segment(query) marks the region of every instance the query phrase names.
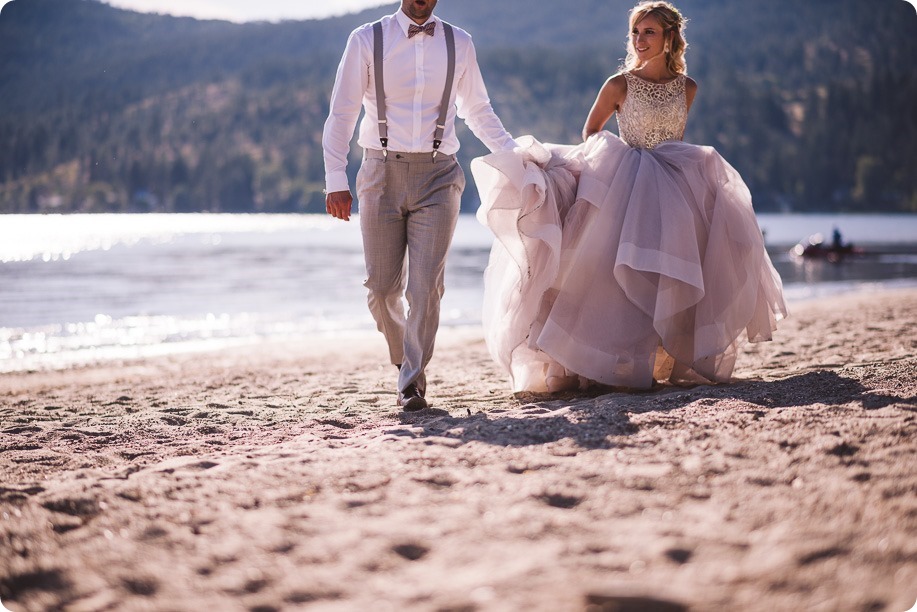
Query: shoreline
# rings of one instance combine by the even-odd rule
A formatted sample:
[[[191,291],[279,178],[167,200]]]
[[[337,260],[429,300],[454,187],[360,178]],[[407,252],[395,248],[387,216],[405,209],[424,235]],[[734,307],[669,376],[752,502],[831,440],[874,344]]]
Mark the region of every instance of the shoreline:
[[[183,355],[204,357],[210,354],[226,352],[261,352],[304,344],[319,347],[332,343],[342,342],[351,345],[374,342],[380,334],[370,326],[371,319],[366,328],[309,332],[297,332],[292,339],[280,339],[276,337],[250,337],[203,339],[147,345],[111,346],[81,351],[70,351],[65,355],[53,353],[42,356],[31,356],[25,362],[29,365],[16,366],[11,358],[0,362],[0,377],[36,373],[49,373],[135,363],[149,360],[179,358]],[[810,294],[800,296],[798,292],[787,292],[788,307],[825,300],[844,299],[880,292],[891,293],[917,290],[917,279],[906,278],[878,281],[820,283],[812,287]],[[480,322],[451,325],[447,323],[441,324],[440,335],[444,337],[450,334],[462,336],[481,332]],[[93,356],[101,353],[108,355],[104,357]]]
[[[908,609],[917,597],[917,473],[913,470],[917,431],[917,289],[910,288],[795,302],[772,342],[744,346],[729,384],[542,396],[509,393],[507,379],[491,361],[478,330],[442,330],[428,372],[431,409],[408,415],[395,406],[394,375],[378,332],[348,341],[284,344],[164,357],[61,371],[0,374],[0,546],[0,601],[11,610],[187,609],[206,605],[228,610],[353,609],[584,610],[667,603],[671,609]]]

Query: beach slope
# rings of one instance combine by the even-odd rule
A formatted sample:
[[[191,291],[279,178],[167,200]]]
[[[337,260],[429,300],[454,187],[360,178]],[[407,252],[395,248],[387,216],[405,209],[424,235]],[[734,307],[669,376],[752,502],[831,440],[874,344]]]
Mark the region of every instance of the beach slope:
[[[379,336],[340,338],[42,373],[0,376],[0,602],[11,610],[376,610],[522,610],[741,609],[908,610],[917,595],[917,289],[860,294],[794,304],[774,342],[744,347],[731,384],[627,393],[611,390],[553,396],[511,396],[504,375],[492,364],[478,331],[443,331],[429,373],[431,410],[405,416],[395,405],[394,374]]]

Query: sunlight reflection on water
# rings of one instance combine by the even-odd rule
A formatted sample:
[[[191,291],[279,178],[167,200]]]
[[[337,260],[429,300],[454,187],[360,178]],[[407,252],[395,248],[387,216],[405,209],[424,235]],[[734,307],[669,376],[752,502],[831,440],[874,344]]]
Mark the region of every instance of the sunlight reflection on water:
[[[149,215],[99,214],[95,215],[6,215],[2,217],[0,252],[0,263],[30,261],[37,258],[47,262],[67,259],[81,252],[100,250],[107,251],[118,245],[133,246],[144,240],[154,245],[170,242],[178,235],[199,234],[214,245],[219,244],[223,233],[267,233],[296,228],[303,231],[332,231],[335,224],[331,217],[316,215],[221,215],[199,214]]]
[[[375,330],[366,306],[363,259],[358,217],[346,224],[324,215],[152,215],[0,216],[0,372],[62,368],[88,363],[220,348],[273,340],[293,340],[312,334],[336,335]],[[759,222],[766,231],[775,264],[784,280],[788,299],[808,299],[850,291],[917,283],[917,254],[907,248],[837,266],[819,262],[793,262],[786,254],[786,248],[809,231],[829,231],[838,223],[848,239],[861,244],[891,242],[917,243],[917,216],[760,215]],[[461,216],[448,261],[442,315],[442,326],[480,325],[483,291],[482,280],[492,239],[490,233],[471,216]]]

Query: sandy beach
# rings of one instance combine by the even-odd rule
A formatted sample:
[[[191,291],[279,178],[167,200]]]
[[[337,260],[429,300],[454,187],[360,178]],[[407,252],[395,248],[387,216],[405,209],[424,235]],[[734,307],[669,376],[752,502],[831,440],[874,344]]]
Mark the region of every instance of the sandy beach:
[[[355,336],[47,372],[0,375],[0,602],[11,611],[182,610],[617,610],[909,610],[917,599],[917,289],[879,291],[794,303],[774,342],[744,347],[731,384],[630,393],[608,390],[550,396],[512,395],[476,330],[443,330],[428,373],[430,409],[406,415],[395,404],[395,369],[386,363],[381,335]]]

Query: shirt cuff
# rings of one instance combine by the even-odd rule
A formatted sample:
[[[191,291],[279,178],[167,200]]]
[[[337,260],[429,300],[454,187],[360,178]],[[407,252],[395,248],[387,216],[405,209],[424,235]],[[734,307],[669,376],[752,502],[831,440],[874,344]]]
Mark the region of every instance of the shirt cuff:
[[[343,191],[349,191],[349,183],[347,175],[345,171],[338,172],[333,172],[326,175],[326,193],[331,193]]]

